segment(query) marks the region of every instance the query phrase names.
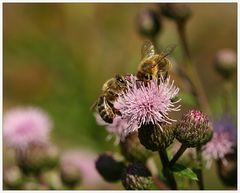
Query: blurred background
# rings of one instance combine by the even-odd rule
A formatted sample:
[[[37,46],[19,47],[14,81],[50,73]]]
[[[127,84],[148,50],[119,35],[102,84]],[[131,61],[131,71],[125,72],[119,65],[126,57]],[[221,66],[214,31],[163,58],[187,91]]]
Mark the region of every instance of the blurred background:
[[[54,122],[54,128],[52,134],[53,141],[62,149],[77,148],[87,149],[97,152],[116,149],[112,141],[106,141],[107,131],[102,127],[97,125],[90,107],[98,97],[103,83],[117,73],[123,74],[136,72],[140,58],[140,49],[144,39],[138,32],[136,25],[136,15],[145,8],[157,9],[158,5],[154,4],[97,4],[83,3],[79,4],[51,3],[45,4],[31,3],[25,4],[3,3],[3,10],[3,90],[3,110],[5,111],[12,107],[29,105],[38,106],[49,113]],[[232,3],[216,4],[189,4],[193,14],[187,25],[187,35],[193,60],[196,64],[214,115],[222,114],[223,110],[221,93],[223,88],[222,79],[217,73],[213,66],[214,57],[217,51],[223,48],[237,49],[237,4]],[[161,32],[158,37],[157,41],[162,47],[172,44],[180,45],[175,24],[170,20],[163,18]],[[231,111],[236,116],[236,74],[234,80],[235,84],[234,91],[230,97],[232,106]],[[213,177],[208,175],[206,181],[208,189],[222,188],[221,182],[210,183]],[[182,60],[182,54],[181,45],[171,54],[177,63]]]

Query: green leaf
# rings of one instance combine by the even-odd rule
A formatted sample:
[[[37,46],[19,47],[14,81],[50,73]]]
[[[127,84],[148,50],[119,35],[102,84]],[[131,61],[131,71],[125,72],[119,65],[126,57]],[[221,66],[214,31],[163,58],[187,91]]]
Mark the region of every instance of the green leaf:
[[[172,171],[177,175],[181,176],[186,177],[192,180],[198,181],[198,179],[196,173],[194,173],[192,169],[186,167],[180,164],[176,164],[171,168],[171,172]]]
[[[181,92],[179,95],[179,99],[180,97],[184,103],[189,105],[193,105],[193,106],[197,104],[197,101],[195,96],[190,93],[185,92]]]

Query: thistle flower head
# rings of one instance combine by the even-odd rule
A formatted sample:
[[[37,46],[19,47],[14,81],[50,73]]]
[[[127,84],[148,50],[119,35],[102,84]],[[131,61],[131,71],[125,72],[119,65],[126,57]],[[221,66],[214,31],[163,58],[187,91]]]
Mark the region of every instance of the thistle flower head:
[[[3,130],[4,142],[8,145],[14,148],[23,150],[27,148],[30,144],[41,144],[47,142],[49,137],[49,133],[52,127],[52,123],[47,114],[40,109],[35,107],[20,107],[10,110],[4,114],[3,126]]]
[[[174,128],[166,124],[163,124],[161,125],[162,129],[160,129],[160,127],[156,125],[148,124],[150,125],[144,125],[138,129],[138,136],[141,143],[145,148],[150,150],[153,151],[157,151],[160,149],[164,149],[168,147],[173,141],[175,136],[174,135]]]
[[[44,144],[37,144],[35,143],[30,145],[27,149],[22,152],[23,151],[17,151],[16,156],[16,160],[18,165],[24,173],[29,174],[29,173],[36,174],[46,169],[51,169],[57,166],[58,164],[59,153],[57,147],[52,144],[42,143]]]
[[[124,95],[120,96],[116,102],[114,103],[114,107],[120,111],[122,119],[126,120],[128,124],[127,128],[123,130],[123,135],[125,136],[139,128],[143,125],[147,124],[160,125],[160,123],[164,123],[171,124],[173,120],[168,116],[169,112],[174,111],[179,111],[180,105],[176,107],[176,103],[180,100],[173,102],[172,103],[172,99],[178,94],[179,90],[175,85],[174,87],[174,81],[171,82],[169,78],[164,82],[160,82],[158,85],[158,80],[156,79],[151,80],[146,86],[144,82],[137,80],[137,78],[132,75],[128,85],[128,91]]]
[[[141,164],[138,164],[134,163],[136,164],[131,164],[126,167],[123,172],[121,178],[123,186],[128,190],[146,190],[150,189],[153,183],[152,178],[151,172],[145,166]]]
[[[225,165],[227,164],[227,160],[225,158],[226,155],[234,152],[235,151],[236,143],[236,127],[233,122],[230,116],[228,115],[223,115],[219,120],[215,121],[213,125],[214,129],[212,140],[202,147],[202,154],[204,159],[207,163],[207,168],[209,168],[210,167],[213,160],[221,160]]]
[[[199,147],[205,144],[211,139],[212,135],[212,126],[207,116],[203,113],[197,110],[191,110],[184,114],[181,120],[177,123],[175,131],[176,137],[179,141],[187,147]]]

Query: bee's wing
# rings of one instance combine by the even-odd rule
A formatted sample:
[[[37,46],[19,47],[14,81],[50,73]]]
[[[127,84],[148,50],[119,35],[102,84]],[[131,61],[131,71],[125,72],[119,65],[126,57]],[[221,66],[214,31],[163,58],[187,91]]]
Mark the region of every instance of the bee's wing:
[[[160,54],[162,60],[164,58],[173,52],[177,46],[176,44],[172,44],[170,45],[168,45]]]
[[[141,48],[141,55],[142,59],[145,58],[146,58],[155,54],[155,49],[153,44],[150,40],[146,40],[143,44]]]

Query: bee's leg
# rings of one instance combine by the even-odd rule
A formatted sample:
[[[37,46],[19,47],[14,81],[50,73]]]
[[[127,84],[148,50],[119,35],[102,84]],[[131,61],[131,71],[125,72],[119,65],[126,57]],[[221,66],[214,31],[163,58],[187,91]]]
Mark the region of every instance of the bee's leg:
[[[168,76],[168,71],[166,71],[163,78],[164,82],[167,78]]]
[[[161,71],[159,70],[157,74],[157,84],[160,85],[161,81],[162,83],[163,77],[161,75]]]
[[[160,85],[161,79],[160,81],[161,78],[158,72],[157,79],[157,84]]]
[[[120,111],[119,110],[114,108],[115,109],[113,109],[115,114],[121,116],[122,115]]]

